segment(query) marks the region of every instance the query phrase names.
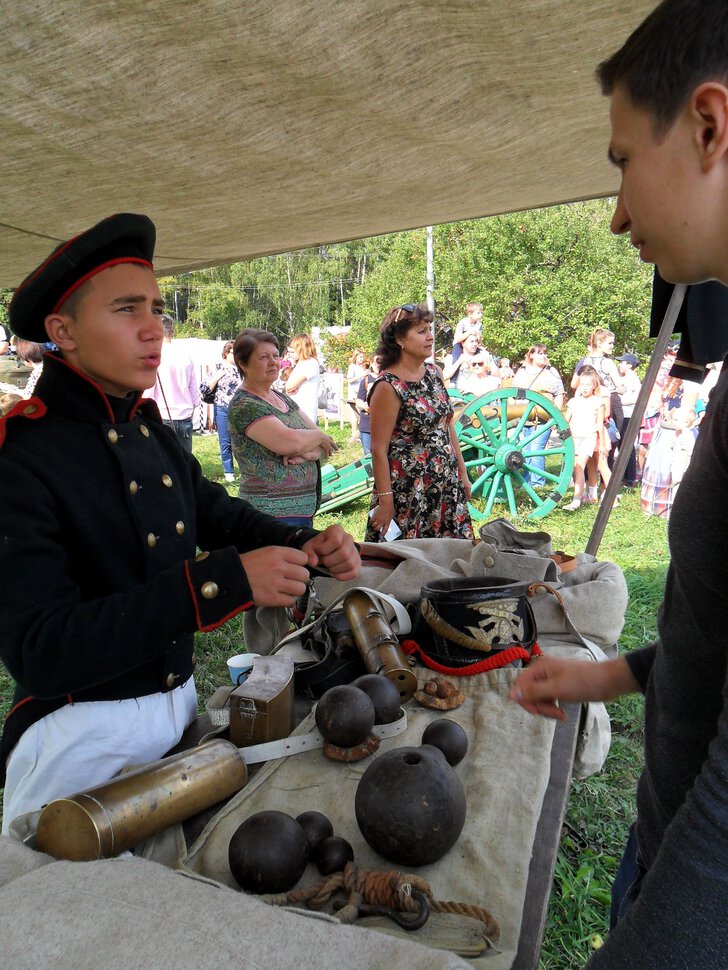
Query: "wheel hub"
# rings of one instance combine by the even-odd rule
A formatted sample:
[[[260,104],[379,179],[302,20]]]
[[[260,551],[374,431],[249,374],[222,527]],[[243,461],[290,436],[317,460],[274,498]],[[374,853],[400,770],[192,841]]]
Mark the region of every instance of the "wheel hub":
[[[521,469],[525,463],[525,459],[523,454],[518,448],[511,444],[506,444],[497,451],[494,457],[496,468],[503,473],[509,473]]]

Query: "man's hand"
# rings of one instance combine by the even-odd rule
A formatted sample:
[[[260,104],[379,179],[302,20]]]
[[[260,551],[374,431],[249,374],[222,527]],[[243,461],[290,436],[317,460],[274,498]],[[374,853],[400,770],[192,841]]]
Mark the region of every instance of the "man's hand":
[[[340,525],[331,525],[325,530],[306,542],[302,548],[303,553],[308,556],[308,564],[313,567],[320,566],[326,569],[335,578],[339,580],[347,580],[355,578],[359,575],[361,565],[360,556],[352,537]]]
[[[240,555],[240,560],[246,574],[251,590],[255,606],[285,607],[293,605],[296,599],[304,593],[309,576],[307,566],[310,558],[303,550],[279,546],[268,546]]]
[[[565,720],[567,715],[559,705],[559,701],[570,701],[581,702],[610,700],[623,694],[637,691],[639,688],[624,658],[600,662],[566,659],[550,656],[544,656],[533,662],[520,674],[509,696],[530,713]]]

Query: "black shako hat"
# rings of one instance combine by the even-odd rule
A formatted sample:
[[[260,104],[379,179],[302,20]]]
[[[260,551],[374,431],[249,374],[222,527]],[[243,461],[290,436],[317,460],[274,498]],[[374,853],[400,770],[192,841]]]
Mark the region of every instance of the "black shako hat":
[[[8,320],[11,330],[19,337],[41,343],[48,340],[44,324],[45,318],[59,309],[62,305],[84,282],[105,269],[121,263],[136,263],[151,268],[156,236],[155,226],[147,216],[129,213],[120,213],[104,219],[88,230],[56,247],[46,260],[17,287],[10,303]]]

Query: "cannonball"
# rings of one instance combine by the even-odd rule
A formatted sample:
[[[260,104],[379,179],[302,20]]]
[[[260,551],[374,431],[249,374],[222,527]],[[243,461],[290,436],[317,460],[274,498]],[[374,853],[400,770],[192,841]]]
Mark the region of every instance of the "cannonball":
[[[314,854],[314,860],[319,870],[322,875],[329,875],[343,870],[347,862],[354,862],[354,853],[351,844],[342,837],[332,836],[322,841]]]
[[[237,883],[246,891],[257,894],[286,892],[296,884],[303,874],[309,859],[309,846],[304,829],[294,818],[282,812],[271,810],[259,812],[251,816],[240,825],[230,840],[228,854],[230,869]]]
[[[307,811],[297,816],[296,820],[302,827],[306,835],[308,841],[310,853],[312,856],[320,844],[323,840],[333,836],[333,826],[330,820],[323,813],[316,811]]]
[[[324,739],[334,745],[345,748],[354,747],[364,742],[371,732],[375,722],[375,709],[370,697],[358,688],[351,685],[343,685],[330,688],[322,695],[316,707],[315,716],[316,725]]]
[[[389,861],[406,866],[421,866],[437,861],[455,844],[462,830],[466,815],[466,798],[461,780],[440,751],[433,746],[395,748],[381,755],[367,768],[359,782],[355,797],[355,814],[361,833],[372,849]]]
[[[371,699],[374,705],[375,713],[375,724],[384,724],[391,723],[398,718],[400,711],[400,691],[389,678],[379,674],[367,674],[361,676],[352,682],[352,686],[364,691]]]
[[[441,718],[431,722],[424,731],[422,737],[422,744],[434,746],[442,751],[448,763],[452,766],[459,764],[465,756],[468,750],[468,738],[466,732],[459,723],[447,718]]]

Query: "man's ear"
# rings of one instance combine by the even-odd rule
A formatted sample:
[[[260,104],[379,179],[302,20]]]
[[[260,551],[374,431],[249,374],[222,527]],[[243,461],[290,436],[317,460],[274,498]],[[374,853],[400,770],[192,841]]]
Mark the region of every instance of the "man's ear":
[[[693,92],[690,102],[691,113],[697,123],[695,138],[700,155],[702,167],[707,173],[728,154],[728,87],[718,82],[711,81],[700,85]]]
[[[49,340],[53,342],[62,350],[74,350],[76,347],[76,342],[72,335],[73,323],[73,318],[66,314],[58,313],[49,314],[45,319],[45,327]]]

